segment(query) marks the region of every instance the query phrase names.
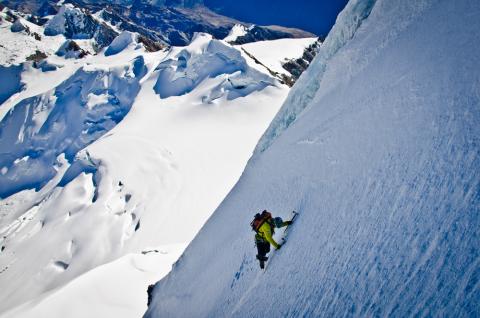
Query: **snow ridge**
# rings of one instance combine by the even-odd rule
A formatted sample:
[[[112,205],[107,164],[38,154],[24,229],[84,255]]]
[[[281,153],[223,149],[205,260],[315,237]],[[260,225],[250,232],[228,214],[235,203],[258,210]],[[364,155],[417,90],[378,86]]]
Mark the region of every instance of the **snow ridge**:
[[[134,46],[135,47],[138,45],[137,40],[137,35],[133,33],[128,31],[124,31],[112,41],[112,42],[107,48],[104,54],[107,56],[113,55],[117,54],[125,49],[130,45]]]

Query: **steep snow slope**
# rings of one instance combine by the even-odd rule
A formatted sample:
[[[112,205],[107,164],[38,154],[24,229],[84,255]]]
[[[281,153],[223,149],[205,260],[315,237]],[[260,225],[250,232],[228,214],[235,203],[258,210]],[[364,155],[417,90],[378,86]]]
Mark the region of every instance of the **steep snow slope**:
[[[359,26],[354,33],[332,32],[326,41],[338,49],[317,56],[311,69],[304,74],[281,109],[283,114],[293,113],[296,120],[282,127],[283,133],[266,147],[262,147],[249,163],[240,180],[186,250],[170,274],[155,286],[153,303],[144,317],[262,317],[267,314],[273,317],[370,316],[437,316],[474,317],[480,315],[480,146],[480,74],[474,65],[480,65],[480,46],[478,40],[480,2],[473,0],[375,1],[352,0],[337,21],[336,30],[347,30],[353,25]],[[261,272],[255,259],[256,252],[249,223],[254,213],[266,208],[283,217],[294,208],[302,213],[291,230],[288,243],[274,256],[265,273]],[[309,95],[300,110],[293,96]],[[283,124],[276,120],[269,129]]]
[[[265,150],[275,139],[279,135],[288,127],[311,101],[322,83],[322,78],[329,60],[353,37],[365,18],[369,15],[376,0],[365,0],[363,1],[356,1],[345,8],[342,14],[339,15],[335,24],[330,32],[328,37],[322,45],[317,62],[312,64],[306,71],[309,75],[303,76],[299,78],[299,82],[289,95],[286,104],[291,105],[288,107],[283,107],[275,117],[272,123],[263,136],[256,148],[256,152]]]
[[[100,294],[95,300],[81,298],[84,292],[96,284],[110,286],[113,275],[119,280],[139,277],[135,266],[112,265],[117,273],[100,281],[102,269],[95,268],[125,255],[172,245],[183,246],[191,240],[238,179],[259,138],[285,99],[288,89],[260,70],[253,69],[237,49],[206,34],[198,34],[190,46],[152,53],[146,52],[136,41],[136,37],[127,33],[111,44],[115,55],[101,54],[77,60],[54,56],[47,57],[47,63],[62,65],[53,71],[43,72],[27,63],[21,77],[26,88],[1,105],[0,160],[0,179],[2,195],[11,195],[0,202],[0,312],[33,300],[6,315],[11,316],[56,316],[65,310],[67,295],[75,299],[74,308],[85,306],[89,317],[103,317],[108,309],[117,316],[123,306],[128,308],[123,315],[144,312],[146,304],[146,293],[129,299],[121,296],[130,294],[119,287],[115,295]],[[135,288],[145,291],[147,285],[165,274],[163,268],[169,268],[181,249],[174,249],[170,257],[159,260],[160,270],[141,276]],[[177,81],[191,85],[188,90],[176,90],[171,85]],[[171,93],[168,98],[160,93],[168,85]],[[164,82],[163,76],[171,76],[171,82]],[[106,306],[93,306],[103,300]],[[110,302],[111,297],[122,300]]]

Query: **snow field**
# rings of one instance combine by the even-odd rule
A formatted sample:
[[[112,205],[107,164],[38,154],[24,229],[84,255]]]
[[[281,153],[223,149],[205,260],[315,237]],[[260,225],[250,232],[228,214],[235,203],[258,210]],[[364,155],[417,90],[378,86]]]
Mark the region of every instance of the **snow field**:
[[[99,317],[112,315],[116,317],[136,317],[142,314],[146,307],[145,296],[146,292],[145,287],[164,276],[171,268],[171,264],[179,257],[185,246],[178,244],[169,246],[164,246],[154,249],[147,249],[138,254],[128,254],[112,262],[97,267],[68,283],[63,287],[47,293],[36,299],[5,313],[2,317],[34,317],[45,316],[92,317]]]

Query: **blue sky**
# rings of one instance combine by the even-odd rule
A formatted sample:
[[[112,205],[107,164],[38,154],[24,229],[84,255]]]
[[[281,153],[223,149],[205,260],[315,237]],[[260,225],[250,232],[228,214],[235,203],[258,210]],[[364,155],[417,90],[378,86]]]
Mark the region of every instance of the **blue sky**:
[[[336,17],[349,0],[299,0],[295,1],[291,0],[204,0],[205,4],[210,8],[224,15],[232,17],[242,21],[263,25],[268,25],[273,24],[304,29],[316,34],[325,36],[334,24]]]

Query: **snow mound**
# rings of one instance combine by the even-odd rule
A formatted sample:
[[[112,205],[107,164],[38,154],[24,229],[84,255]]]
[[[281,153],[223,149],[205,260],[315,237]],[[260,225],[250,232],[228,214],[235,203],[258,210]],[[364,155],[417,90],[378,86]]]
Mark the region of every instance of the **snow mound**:
[[[239,181],[186,250],[170,274],[155,286],[153,302],[144,317],[264,317],[266,312],[272,317],[377,317],[438,316],[473,317],[480,315],[480,149],[479,72],[471,65],[480,65],[480,45],[478,41],[480,2],[475,0],[447,1],[360,1],[349,2],[326,41],[326,48],[297,83],[284,105],[280,116],[274,121],[255,158],[250,161]],[[284,218],[294,209],[301,213],[291,229],[287,243],[278,251],[274,251],[266,272],[260,272],[249,224],[255,212],[267,209]]]
[[[219,98],[226,97],[227,100],[232,100],[240,97],[244,97],[256,91],[260,91],[269,86],[275,85],[275,80],[267,75],[259,72],[253,69],[247,69],[245,72],[238,71],[228,76],[227,75],[223,81],[202,97],[202,103],[210,103]]]
[[[76,59],[81,58],[87,55],[87,52],[80,48],[80,47],[75,41],[71,40],[66,40],[60,47],[55,54],[58,56],[64,57],[64,58],[68,59],[72,58]]]
[[[54,164],[60,154],[65,153],[68,160],[73,160],[77,152],[103,135],[119,123],[128,112],[140,88],[139,84],[140,74],[131,73],[130,68],[141,67],[142,60],[137,59],[133,64],[137,66],[128,66],[106,70],[100,70],[81,68],[67,80],[53,90],[21,101],[13,108],[9,112],[0,123],[0,149],[9,149],[9,152],[0,154],[0,166],[7,170],[0,180],[0,197],[5,197],[24,189],[33,188],[39,189],[55,176],[57,172],[54,168]],[[92,96],[106,96],[106,97],[92,104]]]
[[[25,25],[21,22],[21,19],[17,19],[11,26],[10,30],[15,33],[17,32],[21,32],[26,30],[27,29]]]
[[[210,35],[204,34],[197,34],[191,44],[173,57],[167,59],[157,67],[158,74],[158,78],[154,88],[155,92],[162,98],[167,98],[173,96],[180,96],[189,93],[203,81],[208,78],[214,78],[223,74],[232,74],[210,92],[204,99],[205,102],[209,102],[227,94],[229,99],[233,99],[262,89],[269,85],[274,85],[274,80],[267,75],[249,67],[239,51],[225,44],[218,40],[213,40]]]
[[[128,47],[130,46],[134,47],[138,47],[137,39],[137,35],[133,33],[128,31],[124,31],[112,41],[112,42],[107,48],[105,52],[105,56],[109,56],[117,54],[124,50]]]

